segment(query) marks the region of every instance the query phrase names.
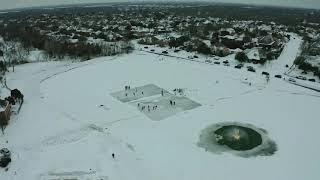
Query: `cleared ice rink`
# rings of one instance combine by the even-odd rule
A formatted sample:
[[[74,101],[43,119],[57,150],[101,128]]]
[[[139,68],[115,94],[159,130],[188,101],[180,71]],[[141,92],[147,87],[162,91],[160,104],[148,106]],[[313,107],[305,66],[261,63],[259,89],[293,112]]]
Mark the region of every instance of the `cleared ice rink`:
[[[185,96],[179,96],[171,93],[153,84],[149,84],[143,86],[137,87],[133,87],[128,90],[119,91],[111,94],[112,96],[116,98],[120,101],[124,103],[128,103],[133,106],[136,106],[138,111],[142,112],[148,117],[153,120],[162,120],[166,118],[174,115],[180,112],[191,110],[202,105],[192,100]]]

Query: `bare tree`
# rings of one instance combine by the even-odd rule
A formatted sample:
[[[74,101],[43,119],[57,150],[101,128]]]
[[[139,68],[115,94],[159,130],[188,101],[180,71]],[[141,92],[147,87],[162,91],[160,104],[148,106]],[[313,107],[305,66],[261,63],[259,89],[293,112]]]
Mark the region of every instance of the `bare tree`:
[[[28,55],[28,51],[19,43],[12,41],[3,41],[2,45],[0,45],[0,48],[3,53],[3,59],[6,64],[8,63],[9,66],[13,66],[12,67],[14,73],[15,64],[16,64],[22,61],[25,61]]]

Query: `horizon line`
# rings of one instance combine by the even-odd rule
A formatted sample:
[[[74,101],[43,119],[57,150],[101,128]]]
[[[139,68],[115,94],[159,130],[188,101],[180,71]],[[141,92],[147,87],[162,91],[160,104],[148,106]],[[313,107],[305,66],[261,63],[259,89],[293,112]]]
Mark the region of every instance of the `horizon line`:
[[[61,8],[84,7],[87,5],[105,5],[110,4],[108,5],[117,4],[136,4],[140,5],[153,3],[160,4],[172,3],[173,4],[177,3],[182,4],[186,4],[205,3],[209,5],[211,4],[212,5],[216,4],[221,5],[242,6],[261,7],[273,8],[290,9],[312,10],[320,11],[320,9],[296,6],[270,5],[266,4],[246,3],[242,3],[222,2],[214,2],[206,0],[201,1],[197,1],[197,2],[189,0],[182,1],[172,0],[174,1],[166,0],[162,1],[152,0],[148,1],[140,0],[136,2],[126,1],[118,2],[114,1],[116,2],[85,3],[71,3],[52,5],[34,6],[20,7],[16,8],[0,9],[0,13],[21,12],[21,11],[30,10],[42,9],[51,8],[55,9],[56,8]]]

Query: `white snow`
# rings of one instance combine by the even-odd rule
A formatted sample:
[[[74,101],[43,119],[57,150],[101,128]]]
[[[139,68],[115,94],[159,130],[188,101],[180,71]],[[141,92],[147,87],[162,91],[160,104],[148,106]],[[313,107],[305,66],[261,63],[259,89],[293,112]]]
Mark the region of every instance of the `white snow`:
[[[7,74],[8,87],[21,89],[24,94],[25,101],[19,114],[14,115],[5,131],[5,135],[0,135],[0,147],[6,147],[12,151],[13,158],[8,171],[0,170],[0,179],[8,180],[35,179],[99,179],[110,180],[131,179],[144,180],[157,179],[176,180],[249,179],[269,180],[274,179],[285,180],[318,179],[320,157],[318,151],[320,143],[317,139],[319,126],[318,114],[320,93],[294,85],[282,80],[271,78],[269,84],[260,73],[254,73],[223,66],[202,63],[205,59],[199,57],[199,62],[157,55],[145,52],[136,51],[131,54],[114,57],[105,57],[79,63],[57,62],[30,63],[16,67],[16,72]],[[278,150],[275,155],[265,157],[243,158],[229,154],[213,154],[197,146],[199,135],[202,129],[214,123],[231,122],[249,123],[267,130],[269,135],[278,144]],[[182,111],[161,121],[152,121],[134,106],[119,101],[110,94],[124,89],[124,86],[139,87],[147,84],[155,84],[168,91],[177,88],[183,88],[187,97],[201,104],[200,107],[187,111]],[[291,64],[298,53],[301,38],[297,37],[289,42],[280,58],[265,67],[261,67],[261,71],[267,69],[273,74],[286,72],[285,64]],[[8,93],[4,88],[1,93],[4,98]],[[115,159],[110,155],[115,152]]]
[[[34,51],[30,51],[30,53],[28,57],[27,56],[27,61],[31,62],[35,62],[46,61],[44,60],[49,59],[45,57],[45,52],[40,50],[32,50]]]

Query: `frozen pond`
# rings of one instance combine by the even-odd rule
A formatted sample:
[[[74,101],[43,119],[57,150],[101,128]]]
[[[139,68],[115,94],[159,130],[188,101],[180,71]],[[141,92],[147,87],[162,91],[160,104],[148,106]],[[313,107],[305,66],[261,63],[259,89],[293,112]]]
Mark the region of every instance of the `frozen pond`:
[[[228,152],[238,156],[244,157],[261,156],[269,156],[274,154],[277,150],[277,146],[275,142],[269,138],[266,130],[256,127],[250,124],[245,124],[233,122],[228,123],[222,123],[214,124],[202,130],[199,139],[198,146],[203,148],[207,151],[214,152],[212,153],[220,154],[224,152]]]

